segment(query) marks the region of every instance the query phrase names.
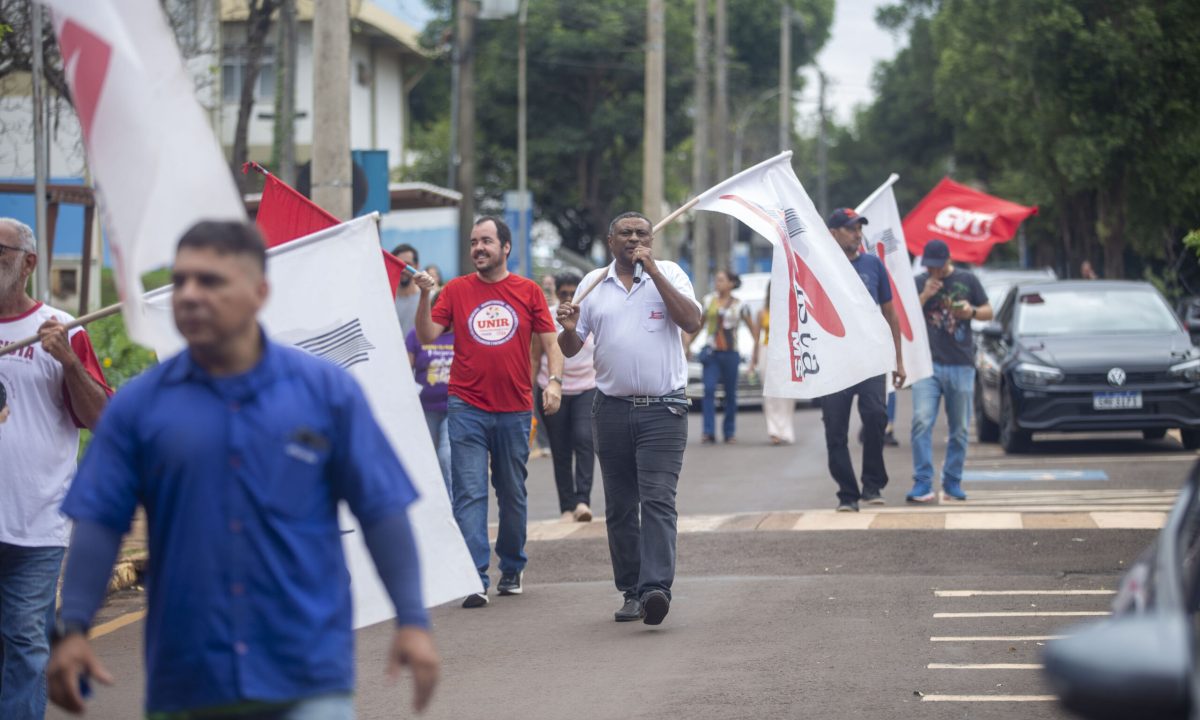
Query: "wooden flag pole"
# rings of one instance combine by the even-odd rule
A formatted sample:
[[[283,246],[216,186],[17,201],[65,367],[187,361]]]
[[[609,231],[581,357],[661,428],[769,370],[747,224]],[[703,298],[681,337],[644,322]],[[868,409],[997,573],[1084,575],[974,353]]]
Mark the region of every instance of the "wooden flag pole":
[[[653,227],[652,234],[655,235],[669,224],[696,205],[699,201],[699,195],[678,208]],[[601,273],[583,292],[575,302],[574,304],[578,306],[587,296],[597,286],[605,279],[607,273]]]
[[[94,321],[117,314],[121,309],[121,304],[117,303],[75,319],[65,325],[67,330],[82,326]],[[2,356],[37,343],[40,339],[37,334],[12,344],[0,347],[0,356]]]

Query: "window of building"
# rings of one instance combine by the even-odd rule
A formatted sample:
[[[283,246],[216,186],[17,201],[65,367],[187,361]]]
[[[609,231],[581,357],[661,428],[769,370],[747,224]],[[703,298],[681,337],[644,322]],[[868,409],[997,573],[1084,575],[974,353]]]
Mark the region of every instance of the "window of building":
[[[239,103],[241,95],[245,61],[242,51],[236,49],[226,53],[222,61],[222,100],[227,103]],[[273,102],[275,96],[276,74],[274,63],[274,48],[266,47],[263,51],[254,96],[256,102]]]

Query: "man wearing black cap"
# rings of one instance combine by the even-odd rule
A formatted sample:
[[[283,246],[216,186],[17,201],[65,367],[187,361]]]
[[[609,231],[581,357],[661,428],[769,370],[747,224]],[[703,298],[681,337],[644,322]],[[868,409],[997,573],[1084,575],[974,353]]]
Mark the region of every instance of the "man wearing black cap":
[[[883,440],[886,423],[886,375],[879,375],[822,398],[821,403],[830,472],[838,486],[838,512],[858,512],[860,501],[870,504],[884,504],[881,492],[888,480],[883,458]],[[880,309],[891,330],[896,352],[896,370],[893,375],[894,388],[902,387],[906,376],[901,353],[899,321],[893,306],[891,289],[886,268],[878,257],[862,252],[862,226],[869,221],[849,208],[838,208],[828,217],[827,226]],[[857,394],[858,409],[863,428],[862,486],[860,490],[848,449],[848,430],[851,406]]]
[[[926,503],[937,499],[933,489],[932,437],[940,399],[944,400],[950,435],[941,477],[943,492],[950,499],[962,501],[968,498],[961,488],[962,472],[966,454],[974,388],[974,348],[971,319],[990,320],[994,314],[978,278],[969,272],[955,267],[946,242],[934,238],[925,245],[921,263],[928,270],[915,278],[926,322],[933,364],[933,375],[913,384],[914,413],[911,436],[914,470],[914,485],[905,500],[915,503]]]

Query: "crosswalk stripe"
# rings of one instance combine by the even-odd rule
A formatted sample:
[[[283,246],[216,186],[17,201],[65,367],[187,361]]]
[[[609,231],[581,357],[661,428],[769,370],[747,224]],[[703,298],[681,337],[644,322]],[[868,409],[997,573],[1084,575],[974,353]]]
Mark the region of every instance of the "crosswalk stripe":
[[[1064,635],[1029,635],[1027,636],[932,636],[929,642],[1041,642],[1055,640],[1065,637]]]
[[[924,702],[1048,702],[1057,701],[1057,697],[1053,695],[925,695],[920,699]]]
[[[1038,670],[1043,669],[1043,665],[1035,663],[929,663],[926,669],[935,670]]]
[[[997,596],[1018,596],[1041,595],[1071,596],[1078,595],[1116,595],[1114,590],[1091,590],[1083,589],[1081,590],[942,590],[934,591],[935,597],[957,598],[962,597]]]
[[[933,618],[938,619],[963,618],[988,618],[1011,617],[1079,617],[1108,616],[1112,614],[1107,611],[1005,611],[1001,612],[944,612],[934,613]]]

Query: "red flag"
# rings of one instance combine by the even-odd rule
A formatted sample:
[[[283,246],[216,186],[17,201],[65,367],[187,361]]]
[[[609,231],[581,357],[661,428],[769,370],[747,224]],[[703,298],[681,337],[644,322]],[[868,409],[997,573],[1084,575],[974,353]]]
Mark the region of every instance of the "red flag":
[[[257,226],[264,236],[268,248],[341,224],[337,218],[260,166],[256,163],[246,163],[243,167],[243,173],[253,169],[263,174],[266,180],[255,221]],[[395,295],[406,265],[386,250],[381,250],[392,294]]]
[[[1011,239],[1022,221],[1037,212],[1037,206],[1024,206],[983,193],[955,182],[944,177],[935,188],[904,218],[902,226],[908,249],[915,255],[921,255],[925,245],[931,239],[941,239],[947,243],[953,260],[982,265],[993,245]]]

